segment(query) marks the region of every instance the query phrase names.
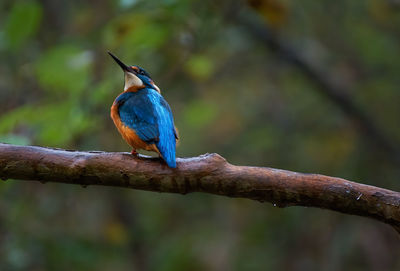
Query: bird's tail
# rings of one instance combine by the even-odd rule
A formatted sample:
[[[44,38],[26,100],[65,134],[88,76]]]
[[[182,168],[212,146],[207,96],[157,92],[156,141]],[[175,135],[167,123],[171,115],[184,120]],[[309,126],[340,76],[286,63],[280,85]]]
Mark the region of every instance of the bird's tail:
[[[169,140],[165,140],[163,137],[164,140],[160,140],[156,145],[162,157],[170,168],[176,168],[176,141],[172,134],[170,135]]]
[[[164,159],[167,164],[170,168],[176,168],[176,161],[175,154],[173,157],[165,158]]]

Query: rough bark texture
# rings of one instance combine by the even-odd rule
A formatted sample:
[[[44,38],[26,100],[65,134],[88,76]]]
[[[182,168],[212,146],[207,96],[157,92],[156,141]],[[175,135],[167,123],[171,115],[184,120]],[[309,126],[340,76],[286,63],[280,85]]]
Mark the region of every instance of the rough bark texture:
[[[400,193],[376,187],[348,181],[344,179],[314,174],[306,174],[264,167],[235,166],[230,164],[222,157],[217,154],[206,154],[198,157],[177,159],[177,169],[170,169],[159,159],[135,157],[127,153],[85,152],[27,146],[17,146],[0,143],[0,178],[5,179],[35,180],[42,182],[55,182],[85,185],[96,185],[117,186],[143,190],[185,194],[192,192],[202,192],[232,197],[248,198],[262,202],[266,201],[280,207],[297,205],[328,209],[348,214],[363,216],[376,219],[391,225],[400,233]]]

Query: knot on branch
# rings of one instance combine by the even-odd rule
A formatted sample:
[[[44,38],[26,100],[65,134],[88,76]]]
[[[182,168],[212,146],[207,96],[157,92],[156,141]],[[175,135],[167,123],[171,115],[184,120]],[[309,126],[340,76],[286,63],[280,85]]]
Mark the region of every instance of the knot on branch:
[[[207,153],[199,156],[200,157],[204,157],[204,159],[206,159],[215,164],[223,164],[227,163],[227,160],[223,157],[220,155],[216,153]]]
[[[196,157],[184,158],[177,158],[178,166],[179,169],[183,169],[189,166],[192,168],[197,167],[195,168],[208,169],[210,170],[216,168],[220,168],[224,166],[228,163],[225,158],[216,153],[207,153]]]

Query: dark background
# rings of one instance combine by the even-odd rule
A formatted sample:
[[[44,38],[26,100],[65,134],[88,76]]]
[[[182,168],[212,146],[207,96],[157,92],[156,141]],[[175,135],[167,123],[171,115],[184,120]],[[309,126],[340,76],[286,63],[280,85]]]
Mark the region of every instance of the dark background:
[[[85,150],[130,151],[129,147],[120,137],[109,116],[110,105],[123,88],[123,73],[106,53],[109,49],[129,65],[140,65],[149,72],[171,106],[181,136],[178,157],[196,156],[208,152],[217,152],[234,164],[272,167],[336,176],[399,191],[400,93],[400,2],[395,0],[339,1],[250,0],[239,3],[233,1],[155,0],[86,1],[68,0],[18,1],[2,0],[0,7],[0,141],[23,145],[36,145]],[[71,185],[8,181],[0,184],[0,270],[400,270],[400,247],[398,235],[388,226],[369,219],[310,208],[294,207],[282,209],[248,200],[226,198],[204,194],[172,195],[105,187],[83,187]]]

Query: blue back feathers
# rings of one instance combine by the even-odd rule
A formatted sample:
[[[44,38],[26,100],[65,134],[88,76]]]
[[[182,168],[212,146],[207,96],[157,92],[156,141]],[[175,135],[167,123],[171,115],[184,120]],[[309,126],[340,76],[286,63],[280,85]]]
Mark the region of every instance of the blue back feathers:
[[[136,92],[125,92],[118,96],[115,102],[118,104],[120,118],[124,124],[135,131],[139,138],[149,144],[155,144],[169,167],[174,168],[176,167],[175,155],[176,147],[176,140],[177,136],[175,130],[173,116],[170,107],[163,97],[157,91],[152,88],[147,87]]]

